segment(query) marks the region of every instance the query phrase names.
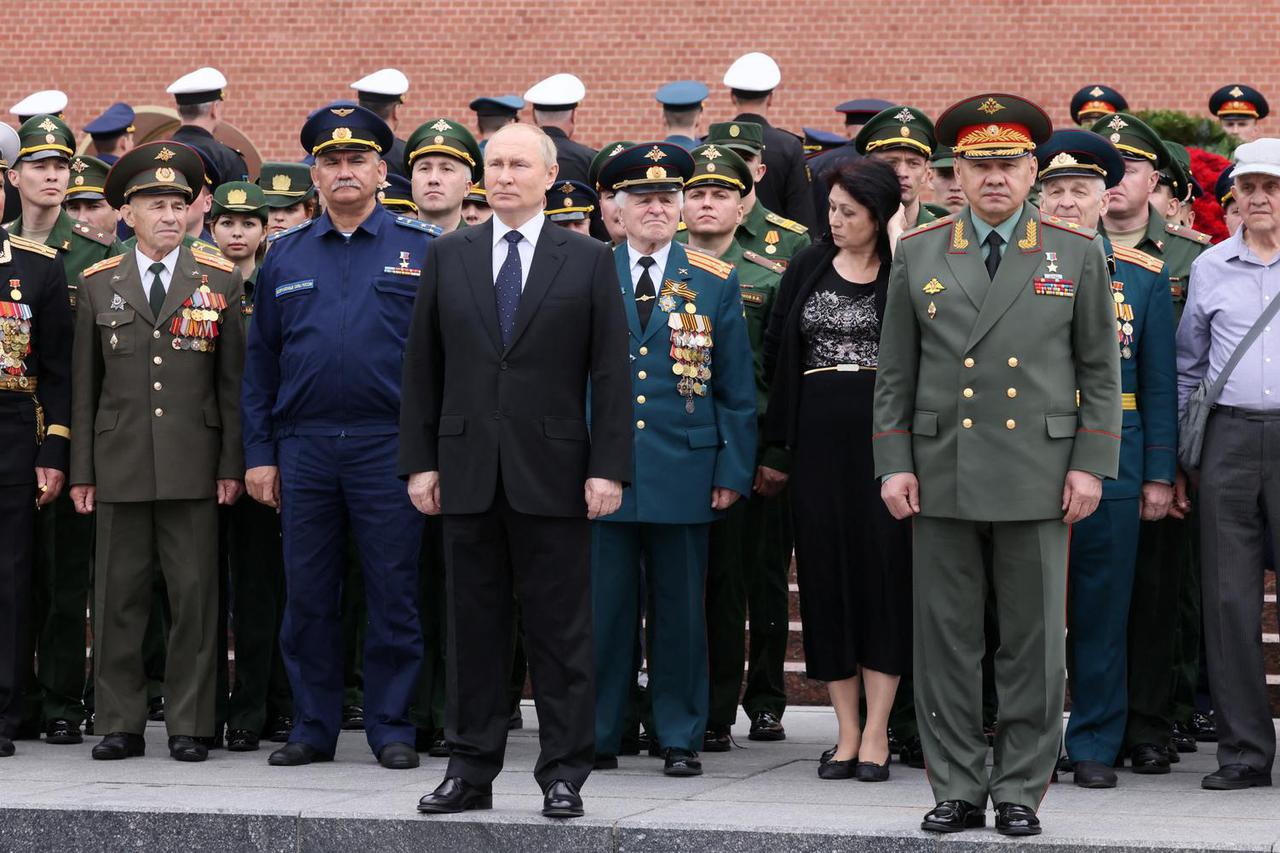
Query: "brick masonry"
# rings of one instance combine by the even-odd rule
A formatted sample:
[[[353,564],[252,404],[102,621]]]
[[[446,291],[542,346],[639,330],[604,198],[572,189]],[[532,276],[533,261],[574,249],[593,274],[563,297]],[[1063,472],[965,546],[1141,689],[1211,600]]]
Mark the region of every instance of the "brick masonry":
[[[1118,87],[1136,108],[1169,107],[1205,115],[1210,91],[1225,82],[1249,82],[1280,103],[1280,2],[1273,0],[1233,7],[1205,2],[1140,2],[981,0],[952,5],[834,0],[801,3],[685,2],[650,0],[640,5],[613,0],[454,0],[450,4],[386,0],[274,0],[270,2],[175,0],[6,0],[6,26],[0,40],[7,72],[0,81],[0,109],[35,90],[57,86],[70,95],[67,117],[76,130],[113,101],[172,106],[163,89],[179,75],[207,63],[221,69],[229,80],[226,119],[244,130],[268,158],[298,158],[297,130],[309,109],[350,93],[347,84],[379,66],[399,66],[411,80],[401,137],[424,119],[440,114],[471,122],[467,102],[478,94],[522,93],[532,82],[557,71],[574,71],[589,89],[579,116],[579,139],[596,147],[612,139],[658,136],[661,116],[652,95],[660,83],[679,78],[700,78],[712,88],[704,122],[733,115],[720,77],[735,56],[758,49],[775,56],[784,74],[774,102],[774,123],[797,131],[803,125],[838,131],[841,119],[831,108],[847,98],[870,96],[901,100],[934,114],[958,97],[984,89],[1014,92],[1042,102],[1057,121],[1066,122],[1069,97],[1081,85],[1101,81]]]

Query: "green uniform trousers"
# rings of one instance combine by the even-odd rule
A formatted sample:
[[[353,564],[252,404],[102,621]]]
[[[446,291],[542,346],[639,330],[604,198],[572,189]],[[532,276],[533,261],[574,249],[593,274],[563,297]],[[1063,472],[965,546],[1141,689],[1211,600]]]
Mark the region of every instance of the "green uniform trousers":
[[[408,711],[409,719],[416,729],[430,734],[444,728],[445,692],[447,590],[443,543],[442,520],[440,516],[428,516],[425,523],[419,561],[418,608],[424,647],[421,667],[413,702]]]
[[[95,598],[97,663],[96,670],[97,733],[118,732],[143,734],[147,716],[147,684],[142,653],[144,633],[151,613],[153,553],[158,553],[160,569],[165,579],[173,621],[168,640],[166,673],[166,726],[170,735],[212,736],[214,729],[218,636],[218,507],[213,499],[121,503],[102,502],[97,505]]]
[[[929,779],[937,801],[960,799],[984,808],[987,800],[1038,808],[1054,770],[1061,740],[1064,701],[1066,592],[1069,528],[1059,520],[986,522],[919,516],[913,522],[914,644],[915,699],[918,723]],[[987,747],[982,724],[982,660],[985,643],[983,615],[988,586],[983,557],[984,540],[992,546],[991,574],[1001,641],[994,663],[1000,717],[990,774],[985,767]]]

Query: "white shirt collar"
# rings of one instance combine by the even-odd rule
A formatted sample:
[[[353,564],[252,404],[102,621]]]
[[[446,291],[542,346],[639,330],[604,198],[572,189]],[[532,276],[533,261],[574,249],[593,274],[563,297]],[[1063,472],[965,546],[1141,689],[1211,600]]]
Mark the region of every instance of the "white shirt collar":
[[[537,241],[546,219],[544,214],[540,211],[518,227],[513,229],[504,224],[495,214],[492,218],[493,226],[493,248],[497,248],[499,244],[505,241],[505,235],[512,230],[519,231],[526,241],[532,246],[536,248]]]
[[[149,269],[152,263],[156,263],[151,258],[143,253],[140,247],[135,246],[135,252],[139,273],[145,287],[149,287],[151,283]],[[181,247],[181,243],[159,261],[165,265],[165,271],[162,275],[162,280],[167,288],[169,282],[172,278]]]
[[[651,269],[651,276],[656,286],[664,275],[671,248],[671,242],[669,242],[647,256],[655,259],[655,265]],[[633,273],[633,278],[638,278],[641,272],[639,261],[645,255],[640,252],[628,241],[627,248],[630,266]]]

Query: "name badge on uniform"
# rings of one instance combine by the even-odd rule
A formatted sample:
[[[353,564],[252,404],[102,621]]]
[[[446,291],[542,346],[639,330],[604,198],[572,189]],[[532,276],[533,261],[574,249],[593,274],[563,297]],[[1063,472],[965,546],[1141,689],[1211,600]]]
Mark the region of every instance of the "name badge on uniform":
[[[275,294],[276,298],[280,298],[296,294],[302,292],[313,290],[315,285],[314,279],[308,279],[285,283],[280,285],[275,288]]]
[[[1073,298],[1075,290],[1075,282],[1059,277],[1047,277],[1045,278],[1035,278],[1033,282],[1034,292],[1039,295]]]

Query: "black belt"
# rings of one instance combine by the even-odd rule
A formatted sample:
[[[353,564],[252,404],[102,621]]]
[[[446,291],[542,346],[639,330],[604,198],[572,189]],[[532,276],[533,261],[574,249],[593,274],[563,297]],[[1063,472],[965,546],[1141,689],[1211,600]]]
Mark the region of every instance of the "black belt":
[[[1280,421],[1280,409],[1274,410],[1253,410],[1227,406],[1217,405],[1214,411],[1231,417],[1255,421]]]

